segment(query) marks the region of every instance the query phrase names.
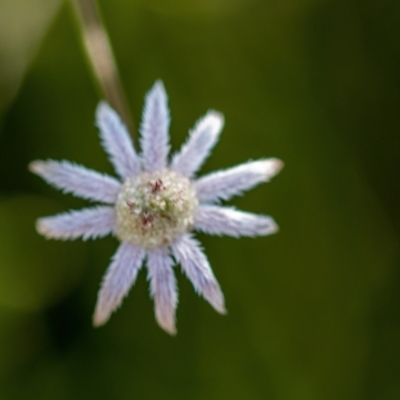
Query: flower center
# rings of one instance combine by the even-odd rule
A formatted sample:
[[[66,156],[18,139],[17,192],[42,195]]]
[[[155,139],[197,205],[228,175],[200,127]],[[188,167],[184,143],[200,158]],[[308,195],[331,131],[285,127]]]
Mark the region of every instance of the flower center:
[[[177,237],[192,227],[195,209],[198,203],[195,191],[189,179],[173,171],[167,170],[162,170],[155,172],[144,172],[134,177],[126,179],[121,188],[116,203],[116,236],[122,241],[126,241],[147,248],[151,248],[168,245]]]

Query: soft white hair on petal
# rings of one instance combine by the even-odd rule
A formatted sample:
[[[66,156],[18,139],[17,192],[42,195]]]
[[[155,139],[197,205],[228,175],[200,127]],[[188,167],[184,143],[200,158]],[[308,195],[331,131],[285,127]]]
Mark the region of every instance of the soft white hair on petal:
[[[193,238],[190,234],[185,234],[172,244],[172,250],[175,258],[181,265],[184,272],[192,283],[197,293],[203,296],[216,310],[222,314],[227,313],[224,304],[224,297],[219,285],[214,275],[207,259],[198,241]]]
[[[197,122],[193,130],[190,131],[190,135],[188,140],[182,147],[179,153],[174,156],[171,165],[171,169],[178,172],[187,177],[192,177],[200,168],[216,143],[224,124],[224,118],[222,114],[211,110],[202,118]]]
[[[169,132],[168,134],[170,120],[167,102],[167,95],[162,81],[157,81],[152,88],[146,95],[140,130],[141,134],[141,144],[144,169],[147,171],[154,171],[162,169],[167,166],[167,160],[170,147],[169,144]]]
[[[96,111],[96,124],[100,130],[100,136],[103,147],[108,154],[109,158],[117,173],[120,177],[124,178],[136,175],[140,172],[140,160],[133,146],[132,140],[124,124],[117,113],[105,102],[100,102]]]
[[[130,289],[134,284],[136,280],[138,272],[141,268],[145,253],[144,249],[133,245],[127,242],[123,242],[119,247],[117,251],[112,258],[112,262],[104,276],[99,292],[94,314],[93,319],[93,325],[97,327],[106,323],[112,314],[121,304],[123,299],[128,293]]]
[[[44,161],[37,160],[30,163],[29,167],[30,171],[38,175],[50,184],[66,193],[71,193],[74,195],[85,199],[107,203],[114,203],[117,197],[121,184],[118,180],[110,176],[88,169],[84,167],[68,161],[56,161],[52,160]]]
[[[242,194],[246,190],[250,189],[262,182],[267,182],[283,168],[283,162],[275,158],[271,158],[266,160],[250,161],[228,169],[211,173],[198,179],[194,184],[199,200],[206,202],[212,202],[221,200],[228,200],[233,196]]]
[[[86,208],[79,210],[74,210],[48,217],[38,219],[36,226],[38,232],[47,238],[65,240],[81,237],[85,240],[92,238],[103,237],[113,232],[115,225],[115,213],[114,208],[107,206],[98,206],[96,207]]]
[[[148,273],[148,278],[150,281],[150,291],[155,303],[155,313],[158,324],[166,331],[172,335],[176,334],[175,323],[175,312],[177,305],[177,285],[172,266],[173,266],[173,261],[167,248],[157,248],[148,251],[147,261]]]
[[[246,212],[239,211],[232,207],[224,207],[212,205],[200,205],[195,212],[194,221],[194,228],[205,233],[219,235],[227,235],[235,237],[246,236],[252,237],[271,234],[278,232],[278,227],[273,219],[268,216],[258,215]]]

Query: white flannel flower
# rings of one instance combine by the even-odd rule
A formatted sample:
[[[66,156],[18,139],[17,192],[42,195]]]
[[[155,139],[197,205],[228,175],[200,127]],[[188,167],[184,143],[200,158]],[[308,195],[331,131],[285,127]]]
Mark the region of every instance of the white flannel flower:
[[[187,141],[168,164],[169,142],[169,113],[166,93],[162,82],[157,81],[146,97],[142,124],[140,129],[142,154],[137,154],[126,128],[115,111],[102,101],[97,108],[96,119],[100,132],[101,141],[120,179],[96,172],[67,161],[33,161],[29,169],[55,187],[76,196],[104,204],[39,219],[36,230],[47,238],[66,240],[81,237],[85,240],[112,234],[121,242],[103,279],[94,313],[93,324],[99,326],[107,322],[112,312],[116,310],[135,282],[138,273],[146,258],[151,295],[154,299],[156,320],[161,327],[171,334],[175,333],[175,312],[177,305],[177,288],[173,268],[174,263],[179,263],[196,290],[221,314],[225,313],[224,296],[198,241],[190,233],[195,230],[217,235],[229,235],[233,237],[267,235],[277,231],[277,226],[271,217],[253,214],[218,205],[221,200],[226,200],[270,179],[282,168],[282,162],[273,158],[247,162],[238,166],[209,174],[197,179],[193,178],[216,143],[224,123],[223,116],[215,111],[210,111],[196,123]]]

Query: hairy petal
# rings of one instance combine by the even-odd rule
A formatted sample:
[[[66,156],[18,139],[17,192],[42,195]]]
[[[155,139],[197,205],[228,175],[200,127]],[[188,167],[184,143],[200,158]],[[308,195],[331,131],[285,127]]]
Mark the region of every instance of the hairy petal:
[[[252,188],[262,182],[267,182],[281,170],[283,164],[280,160],[273,158],[262,160],[252,161],[224,170],[211,173],[199,179],[195,182],[195,188],[200,201],[209,202],[223,200],[227,200],[236,195],[240,195],[244,191]]]
[[[30,163],[29,167],[30,171],[38,175],[50,184],[66,193],[71,193],[78,197],[90,200],[113,204],[117,197],[121,184],[119,181],[112,177],[86,168],[77,164],[66,161],[52,161],[54,160],[42,161],[38,160]]]
[[[105,102],[100,102],[97,108],[96,115],[96,123],[100,130],[100,136],[104,149],[108,154],[110,160],[119,176],[124,178],[136,175],[140,172],[140,160],[133,146],[132,140],[124,124],[116,112]]]
[[[175,310],[177,306],[177,288],[176,281],[172,267],[173,263],[167,248],[158,248],[148,251],[147,265],[148,267],[148,278],[150,281],[151,296],[154,298],[156,319],[159,325],[165,330],[172,335],[176,334],[175,323]]]
[[[189,234],[185,234],[172,244],[172,250],[175,258],[181,265],[184,272],[192,283],[197,293],[203,296],[216,310],[222,314],[226,313],[224,302],[224,297],[219,285],[214,275],[207,259],[198,242]]]
[[[195,212],[194,225],[195,229],[209,234],[222,235],[227,235],[235,237],[246,236],[252,237],[271,234],[277,232],[278,228],[275,222],[271,217],[239,211],[231,207],[223,207],[211,205],[200,205]]]
[[[38,232],[49,239],[72,240],[81,237],[85,240],[92,238],[103,237],[113,232],[115,225],[115,213],[114,208],[106,206],[96,206],[98,207],[87,208],[80,210],[74,210],[53,216],[40,218],[37,222],[36,227]]]
[[[141,133],[141,143],[143,163],[145,171],[155,171],[167,167],[167,159],[169,151],[169,135],[168,133],[170,120],[167,102],[167,96],[162,81],[157,81],[146,96],[140,131]]]
[[[206,115],[197,122],[194,128],[190,133],[189,139],[187,141],[182,147],[179,153],[176,154],[173,159],[171,165],[171,169],[176,171],[188,177],[192,177],[200,168],[216,143],[224,124],[224,119],[222,114],[214,111],[209,111]]]
[[[133,245],[127,242],[123,242],[119,247],[117,251],[113,257],[112,262],[107,271],[104,277],[100,288],[93,318],[93,325],[97,327],[106,323],[112,314],[121,304],[123,299],[128,293],[130,289],[134,284],[136,280],[138,272],[141,268],[145,253],[144,249]]]

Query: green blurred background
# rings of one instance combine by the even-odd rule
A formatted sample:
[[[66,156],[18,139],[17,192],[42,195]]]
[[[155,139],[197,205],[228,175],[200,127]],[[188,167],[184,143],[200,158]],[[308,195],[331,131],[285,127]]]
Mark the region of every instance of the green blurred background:
[[[170,97],[172,146],[177,150],[196,119],[212,107],[225,113],[226,125],[221,140],[202,172],[223,168],[251,159],[272,156],[281,158],[287,166],[272,182],[232,201],[238,208],[273,215],[281,229],[278,235],[264,238],[238,240],[199,235],[226,297],[229,314],[223,318],[195,294],[190,284],[177,269],[179,287],[178,336],[170,337],[156,325],[144,270],[123,306],[102,329],[92,329],[91,317],[100,280],[118,243],[112,238],[83,243],[47,241],[35,233],[34,220],[40,216],[83,206],[85,202],[58,192],[27,172],[27,164],[35,158],[69,159],[111,174],[112,170],[101,148],[93,121],[99,96],[80,44],[79,33],[70,5],[58,0],[0,0],[0,399],[116,399],[351,400],[365,399],[396,400],[400,398],[400,273],[399,256],[400,210],[399,166],[400,154],[400,2],[396,0],[107,0],[99,1],[114,47],[129,105],[138,124],[145,94],[157,78],[163,79]]]

